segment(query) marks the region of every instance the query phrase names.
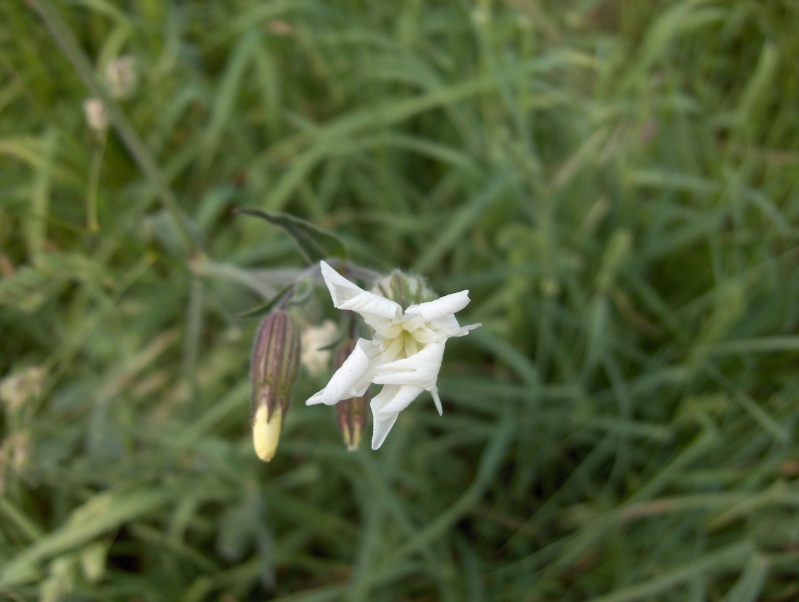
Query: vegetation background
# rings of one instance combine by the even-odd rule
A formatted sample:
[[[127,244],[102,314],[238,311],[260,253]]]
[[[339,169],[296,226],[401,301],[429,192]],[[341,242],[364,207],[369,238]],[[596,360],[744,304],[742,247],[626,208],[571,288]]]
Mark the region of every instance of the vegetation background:
[[[370,2],[355,0],[184,0],[19,0],[0,3],[0,394],[0,600],[310,601],[793,600],[799,598],[799,334],[799,35],[799,3],[792,0],[682,1],[521,0]],[[276,459],[267,465],[256,460],[250,441],[248,359],[256,322],[232,317],[272,295],[303,262],[278,227],[232,214],[242,204],[301,216],[343,237],[355,262],[379,271],[401,266],[425,275],[441,294],[470,288],[472,300],[461,322],[483,321],[483,328],[449,344],[439,384],[446,410],[442,419],[424,396],[403,415],[382,450],[346,453],[330,411],[301,404],[327,377],[302,372]],[[104,105],[111,126],[92,130],[82,106],[92,96]]]

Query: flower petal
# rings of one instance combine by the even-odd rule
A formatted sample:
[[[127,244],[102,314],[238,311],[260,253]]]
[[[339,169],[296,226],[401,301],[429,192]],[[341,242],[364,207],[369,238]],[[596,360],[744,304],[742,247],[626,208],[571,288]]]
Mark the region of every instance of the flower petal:
[[[467,335],[470,331],[482,326],[482,323],[476,323],[460,327],[458,331],[451,336],[455,337],[459,337]]]
[[[434,401],[434,403],[438,412],[439,416],[443,416],[443,410],[441,401],[439,396],[437,387],[434,386],[430,391]]]
[[[406,386],[386,385],[378,395],[373,398],[370,404],[373,414],[374,428],[372,442],[372,449],[377,449],[381,446],[395,422],[400,411],[405,408],[424,390],[419,386]]]
[[[362,315],[367,321],[371,318],[378,318],[378,322],[388,320],[398,320],[402,314],[402,308],[395,302],[362,289],[342,276],[325,262],[321,260],[320,264],[322,274],[329,291],[335,307],[339,309],[354,311]]]
[[[429,390],[435,385],[442,361],[444,350],[444,343],[432,343],[417,353],[409,357],[379,365],[376,370],[373,382],[377,384],[396,385],[414,385]]]
[[[379,348],[374,342],[364,339],[359,339],[350,355],[333,375],[325,388],[315,394],[306,401],[306,405],[313,405],[321,403],[332,405],[343,399],[347,399],[361,396],[370,385],[379,361]]]
[[[430,322],[455,313],[466,307],[470,301],[468,294],[468,289],[460,292],[447,295],[435,300],[408,307],[405,314],[422,316],[425,322]]]
[[[415,335],[422,343],[439,342],[443,342],[447,339],[454,336],[462,336],[462,329],[453,313],[424,324],[424,328],[417,329]]]
[[[399,414],[395,413],[386,416],[380,419],[373,419],[374,424],[373,435],[371,445],[372,449],[375,450],[379,449],[382,445],[391,429],[396,421]]]
[[[381,419],[389,415],[400,412],[408,407],[423,391],[423,387],[412,385],[404,385],[400,386],[392,385],[388,385],[382,390],[380,394],[373,399],[371,403],[373,414],[375,420]],[[381,399],[380,397],[387,388],[389,393]]]

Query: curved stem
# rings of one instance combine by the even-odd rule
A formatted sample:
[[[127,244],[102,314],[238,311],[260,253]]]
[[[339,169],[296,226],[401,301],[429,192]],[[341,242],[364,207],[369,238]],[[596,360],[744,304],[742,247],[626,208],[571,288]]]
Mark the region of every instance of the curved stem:
[[[52,0],[28,0],[28,4],[36,11],[91,94],[102,100],[107,110],[111,123],[139,167],[151,184],[160,200],[173,219],[183,241],[187,253],[194,254],[200,251],[190,234],[182,217],[178,202],[165,177],[149,150],[131,124],[118,104],[98,80],[88,59],[80,47],[73,33],[51,1]]]

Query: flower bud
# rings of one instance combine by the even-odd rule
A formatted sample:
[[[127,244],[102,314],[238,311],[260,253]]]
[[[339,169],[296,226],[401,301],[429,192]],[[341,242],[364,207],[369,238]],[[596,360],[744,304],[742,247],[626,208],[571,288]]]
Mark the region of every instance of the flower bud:
[[[389,274],[376,282],[371,291],[396,302],[405,307],[415,304],[431,301],[437,298],[436,294],[428,288],[423,278],[406,274],[399,270],[394,270]]]
[[[108,64],[105,74],[111,96],[121,99],[128,98],[135,90],[137,82],[137,76],[135,66],[135,60],[133,56],[127,55],[116,58]]]
[[[84,99],[83,108],[86,120],[90,128],[96,133],[101,134],[105,132],[109,124],[109,119],[108,112],[102,100],[95,97]]]
[[[368,389],[362,396],[343,400],[338,403],[336,408],[337,414],[337,422],[348,451],[355,451],[360,445],[362,434],[367,425],[368,419],[367,409],[369,400],[369,394]],[[338,369],[352,352],[355,346],[354,342],[350,340],[339,349],[336,357],[335,368]]]
[[[256,453],[261,460],[268,461],[274,456],[285,416],[289,407],[291,392],[298,375],[300,351],[299,331],[289,312],[279,309],[269,313],[260,325],[253,350],[251,369],[252,392],[251,396],[253,440]]]

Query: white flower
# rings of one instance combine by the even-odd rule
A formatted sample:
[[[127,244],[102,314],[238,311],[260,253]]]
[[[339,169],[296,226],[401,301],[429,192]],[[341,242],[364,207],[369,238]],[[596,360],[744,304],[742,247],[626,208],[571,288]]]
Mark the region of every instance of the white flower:
[[[335,342],[337,334],[337,328],[335,324],[332,320],[325,320],[321,325],[308,327],[301,332],[301,353],[300,362],[312,376],[319,374],[329,367],[331,352],[327,347]]]
[[[373,340],[359,339],[352,353],[334,374],[327,386],[307,400],[306,405],[322,403],[332,405],[342,400],[362,396],[372,383],[385,385],[380,393],[371,400],[374,426],[372,450],[380,447],[402,411],[424,390],[430,391],[440,416],[442,410],[436,383],[443,356],[446,339],[465,335],[482,324],[475,324],[461,327],[454,315],[469,304],[468,291],[451,294],[432,301],[409,306],[404,312],[399,303],[362,289],[339,274],[322,260],[321,271],[336,308],[358,312],[375,332]]]

